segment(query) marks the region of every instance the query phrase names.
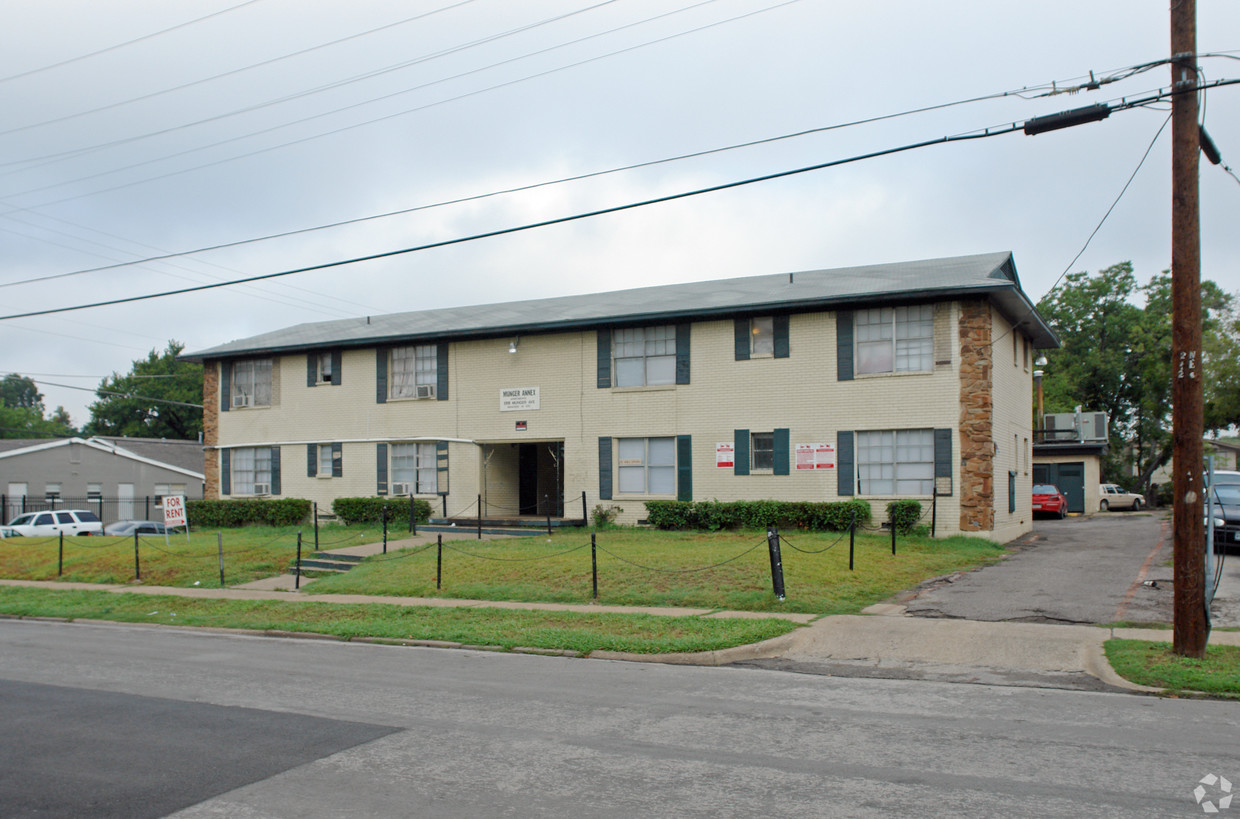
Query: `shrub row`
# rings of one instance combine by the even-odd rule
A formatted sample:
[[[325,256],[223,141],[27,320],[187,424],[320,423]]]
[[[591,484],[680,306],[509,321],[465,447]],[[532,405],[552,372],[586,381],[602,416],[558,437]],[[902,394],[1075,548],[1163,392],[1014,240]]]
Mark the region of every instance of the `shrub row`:
[[[649,524],[659,529],[699,529],[713,531],[724,529],[761,529],[771,526],[777,526],[815,531],[846,531],[854,518],[859,526],[870,520],[870,507],[867,501],[859,500],[836,502],[790,502],[770,500],[725,502],[713,501],[645,501]]]
[[[921,516],[921,506],[920,502],[910,499],[891,501],[886,506],[888,520],[894,522],[897,532],[901,534],[910,534],[919,523]]]
[[[186,500],[186,510],[188,522],[191,527],[217,528],[222,527],[237,527],[260,524],[276,526],[292,526],[307,521],[311,512],[311,501],[293,498],[272,499]]]
[[[410,504],[410,499],[406,497],[395,498],[373,497],[355,497],[353,498],[336,498],[332,504],[332,511],[344,524],[371,523],[381,523],[386,512],[388,522],[408,520]],[[425,523],[430,519],[431,507],[428,501],[421,499],[413,499],[416,522]]]

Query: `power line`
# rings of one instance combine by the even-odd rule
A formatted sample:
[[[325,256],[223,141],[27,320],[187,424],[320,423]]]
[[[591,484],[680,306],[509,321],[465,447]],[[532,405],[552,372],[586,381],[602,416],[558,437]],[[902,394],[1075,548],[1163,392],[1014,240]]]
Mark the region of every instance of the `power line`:
[[[460,0],[447,6],[324,43],[196,80],[94,108],[0,131],[0,136],[6,136],[11,134],[59,123],[157,97],[269,65],[415,21],[474,2],[476,0]],[[54,157],[81,154],[176,129],[167,129],[158,132],[51,155],[3,163],[7,165],[37,161]]]
[[[75,386],[31,379],[34,383],[49,386],[90,392],[102,395],[120,396],[119,397],[199,409],[203,409],[203,405],[166,399],[135,395],[106,389]]]
[[[999,129],[988,129],[981,133],[947,136],[798,168],[639,201],[502,229],[405,248],[272,273],[262,274],[228,282],[215,283],[145,295],[120,298],[80,305],[0,316],[0,321],[46,315],[172,296],[337,267],[481,240],[648,206],[782,178],[939,144],[991,137],[1019,130],[1019,125],[1013,124]]]
[[[795,3],[801,0],[784,0],[771,6],[642,43],[496,84],[405,110],[266,147],[86,193],[82,193],[38,204],[36,207],[44,207],[123,189],[211,167],[308,142],[392,119],[543,77],[722,25]],[[596,34],[546,49],[506,60],[358,103],[212,143],[66,181],[6,194],[10,196],[22,196],[82,182],[250,138],[428,87],[584,41],[602,35]],[[621,28],[629,27],[678,12],[668,12]]]
[[[1054,81],[1039,85],[924,106],[899,112],[874,116],[750,141],[590,172],[422,205],[239,240],[101,266],[4,283],[0,283],[0,288],[52,280],[165,260],[360,223],[526,191],[715,154],[919,114],[982,101],[1016,96],[1023,99],[1067,93],[1070,88],[1081,89],[1081,85],[1059,85]],[[1151,64],[1115,69],[1111,73],[1123,71],[1126,78]],[[1089,86],[1110,82],[1110,78],[1095,80],[1091,74]],[[28,208],[15,209],[34,212]]]

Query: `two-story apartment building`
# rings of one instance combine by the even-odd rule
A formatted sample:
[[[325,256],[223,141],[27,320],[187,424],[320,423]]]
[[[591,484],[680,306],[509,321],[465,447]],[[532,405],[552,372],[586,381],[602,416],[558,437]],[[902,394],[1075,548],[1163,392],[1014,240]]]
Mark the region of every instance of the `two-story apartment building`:
[[[439,514],[475,516],[501,517],[524,513],[580,514],[578,504],[618,506],[620,523],[644,519],[644,501],[654,499],[868,500],[880,520],[890,499],[913,497],[928,505],[936,494],[938,531],[976,533],[1006,540],[1030,529],[1032,350],[1057,346],[1057,340],[1022,290],[1009,252],[952,258],[641,288],[606,293],[393,314],[299,325],[185,355],[204,364],[207,497],[294,496],[326,503],[339,496],[412,495],[428,499]]]

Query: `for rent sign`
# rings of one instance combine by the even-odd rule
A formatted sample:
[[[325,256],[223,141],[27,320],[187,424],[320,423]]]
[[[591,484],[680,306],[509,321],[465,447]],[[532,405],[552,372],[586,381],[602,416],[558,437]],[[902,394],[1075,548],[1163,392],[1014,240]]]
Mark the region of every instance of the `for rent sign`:
[[[167,528],[182,527],[187,526],[187,522],[185,506],[185,497],[182,495],[163,496],[164,523]]]

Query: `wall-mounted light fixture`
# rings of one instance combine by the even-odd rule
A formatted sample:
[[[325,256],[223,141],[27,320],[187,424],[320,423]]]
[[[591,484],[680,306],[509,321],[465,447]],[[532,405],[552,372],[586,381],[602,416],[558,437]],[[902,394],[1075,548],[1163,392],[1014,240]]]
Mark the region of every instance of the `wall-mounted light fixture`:
[[[510,343],[507,351],[511,354],[517,353],[518,347],[519,337],[515,337]]]

